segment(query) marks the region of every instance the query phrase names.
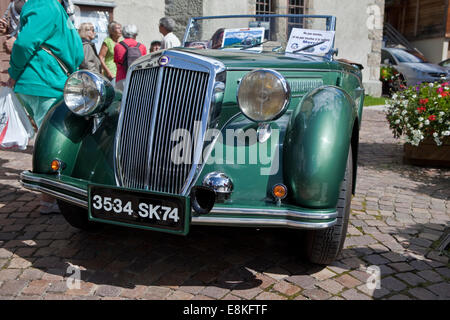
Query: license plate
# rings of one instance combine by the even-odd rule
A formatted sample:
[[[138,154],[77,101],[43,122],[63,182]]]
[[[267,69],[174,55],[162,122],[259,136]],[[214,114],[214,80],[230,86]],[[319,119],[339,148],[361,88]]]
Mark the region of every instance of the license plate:
[[[176,195],[170,195],[159,193],[131,190],[122,188],[91,185],[89,187],[89,220],[99,222],[109,223],[119,225],[172,233],[185,235],[189,232],[190,214],[190,203],[188,198]]]

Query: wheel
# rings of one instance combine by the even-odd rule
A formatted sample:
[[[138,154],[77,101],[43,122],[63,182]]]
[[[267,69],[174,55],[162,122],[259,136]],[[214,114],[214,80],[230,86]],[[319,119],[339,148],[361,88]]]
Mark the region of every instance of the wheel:
[[[351,204],[353,180],[352,181],[353,172],[352,149],[350,145],[344,179],[341,185],[337,208],[338,213],[337,222],[334,226],[323,230],[319,230],[307,231],[306,238],[306,253],[309,260],[313,263],[325,265],[331,264],[341,251],[343,247],[346,236],[349,219]]]
[[[75,205],[69,203],[61,200],[57,200],[59,208],[66,221],[72,226],[79,229],[86,231],[93,231],[98,230],[101,226],[100,224],[92,222],[88,220],[88,211]]]

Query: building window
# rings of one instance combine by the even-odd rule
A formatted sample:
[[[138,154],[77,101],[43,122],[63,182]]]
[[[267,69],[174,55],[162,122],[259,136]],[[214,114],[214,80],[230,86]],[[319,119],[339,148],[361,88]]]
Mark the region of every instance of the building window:
[[[273,1],[271,0],[257,0],[256,3],[256,14],[272,14],[274,13],[273,6]]]
[[[288,13],[291,14],[305,14],[306,12],[307,4],[307,0],[288,0]],[[291,32],[292,28],[304,28],[305,26],[305,22],[303,18],[289,18],[288,21],[288,36]]]

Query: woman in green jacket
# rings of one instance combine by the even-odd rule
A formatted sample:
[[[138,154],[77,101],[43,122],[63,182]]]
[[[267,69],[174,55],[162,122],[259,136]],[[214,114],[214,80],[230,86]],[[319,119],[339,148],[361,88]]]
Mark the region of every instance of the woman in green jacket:
[[[67,79],[67,74],[76,71],[83,60],[84,54],[81,40],[76,29],[73,25],[63,7],[58,0],[29,0],[22,8],[20,20],[21,28],[13,47],[8,71],[11,78],[10,82],[18,96],[24,103],[39,128],[48,110],[57,102],[63,98],[64,85]],[[63,69],[58,60],[59,59],[67,70]]]
[[[20,20],[20,31],[12,49],[9,72],[10,78],[9,83],[32,117],[39,128],[49,109],[62,99],[64,86],[69,74],[77,70],[84,57],[82,42],[76,29],[67,14],[60,1],[56,0],[28,0],[22,9]],[[41,214],[58,213],[59,209],[55,200],[50,196],[42,195],[40,210]]]

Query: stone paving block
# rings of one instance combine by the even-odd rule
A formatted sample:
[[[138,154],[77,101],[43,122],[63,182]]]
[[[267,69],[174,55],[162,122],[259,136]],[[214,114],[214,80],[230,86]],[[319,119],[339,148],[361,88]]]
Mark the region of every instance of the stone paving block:
[[[389,277],[381,279],[381,287],[393,291],[397,291],[395,292],[401,291],[407,288],[407,285],[391,276],[389,276]]]
[[[25,269],[32,266],[32,262],[26,259],[20,258],[13,258],[12,260],[11,258],[9,265],[8,264],[8,269]]]
[[[337,275],[333,272],[325,268],[317,272],[310,274],[310,275],[316,279],[321,281],[324,280],[331,278]]]
[[[389,263],[390,262],[388,259],[384,258],[381,255],[377,254],[373,254],[375,255],[370,255],[362,258],[365,260],[369,263],[373,265],[377,265],[377,266]]]
[[[352,276],[356,278],[362,282],[365,283],[371,275],[372,274],[365,271],[368,270],[364,267],[363,268],[364,271],[358,270],[354,270],[349,273]]]
[[[340,283],[335,280],[331,279],[329,279],[318,283],[318,286],[324,290],[334,295],[335,295],[342,291],[345,287]]]
[[[262,292],[263,290],[262,291],[259,287],[255,287],[253,288],[243,289],[241,290],[237,289],[233,289],[231,292],[232,295],[242,298],[246,300],[250,300],[254,298]],[[278,291],[282,292],[280,290],[273,288],[277,291]],[[279,284],[278,284],[276,285],[283,286]]]
[[[50,284],[50,282],[45,280],[35,280],[28,283],[28,285],[22,290],[22,295],[35,295],[40,296],[45,293],[45,292],[47,288]]]
[[[427,281],[413,273],[409,272],[405,273],[399,273],[395,275],[396,277],[413,286],[416,286],[422,283],[424,283]]]
[[[274,285],[272,289],[281,293],[287,296],[291,296],[301,291],[301,289],[300,288],[289,283],[285,281],[282,281]]]
[[[122,289],[120,287],[109,285],[99,285],[95,291],[95,295],[102,297],[118,297],[120,294]]]
[[[417,275],[429,282],[431,282],[435,283],[443,281],[443,279],[440,274],[432,270],[425,270],[418,272]]]
[[[17,279],[22,272],[21,270],[11,269],[3,269],[5,270],[0,270],[0,281],[4,281],[13,280]]]
[[[446,282],[442,282],[440,283],[431,285],[426,288],[433,293],[441,298],[445,298],[446,299],[450,298],[450,283]]]
[[[269,292],[263,292],[254,299],[259,300],[287,300],[287,298],[277,294]]]
[[[407,261],[407,257],[404,256],[397,253],[391,252],[386,252],[388,253],[383,253],[382,256],[388,259],[392,262],[403,262]]]
[[[353,288],[361,284],[361,281],[358,280],[351,276],[347,274],[346,274],[334,279],[338,282],[344,286],[348,288]]]
[[[204,288],[200,293],[206,296],[211,297],[215,299],[219,299],[223,298],[226,294],[230,292],[230,290],[228,289],[222,288],[212,285]]]
[[[310,299],[311,300],[325,300],[331,297],[331,294],[321,289],[308,289],[303,291],[302,290],[302,295]]]
[[[27,283],[26,281],[20,280],[8,280],[3,282],[2,286],[0,288],[0,292],[2,295],[9,296],[15,296],[19,295],[22,290],[26,287]]]
[[[167,297],[167,300],[190,300],[194,298],[194,295],[188,293],[180,290],[177,290]]]
[[[408,291],[409,294],[420,300],[436,300],[438,297],[431,292],[427,290],[424,288],[417,287],[409,290]]]
[[[372,300],[371,297],[368,296],[354,289],[350,289],[345,291],[340,295],[343,297],[347,300]]]
[[[306,289],[311,289],[315,287],[315,283],[316,285],[318,282],[316,279],[308,275],[298,275],[294,276],[291,276],[285,279],[287,281],[301,287],[301,288]]]
[[[394,263],[388,264],[388,266],[399,272],[403,272],[412,271],[415,269],[412,266],[405,262],[401,262],[397,263]]]
[[[385,289],[387,288],[380,287],[378,290],[377,288],[373,289],[369,288],[366,283],[362,285],[358,286],[357,289],[365,294],[370,297],[377,299],[384,297],[390,293],[392,291]]]
[[[169,290],[171,289],[165,287],[149,286],[147,292],[144,297],[144,300],[160,300],[165,299],[170,293],[171,295],[172,290]]]
[[[434,270],[443,276],[447,278],[450,278],[450,268],[446,267],[443,267],[439,268],[436,269]]]

